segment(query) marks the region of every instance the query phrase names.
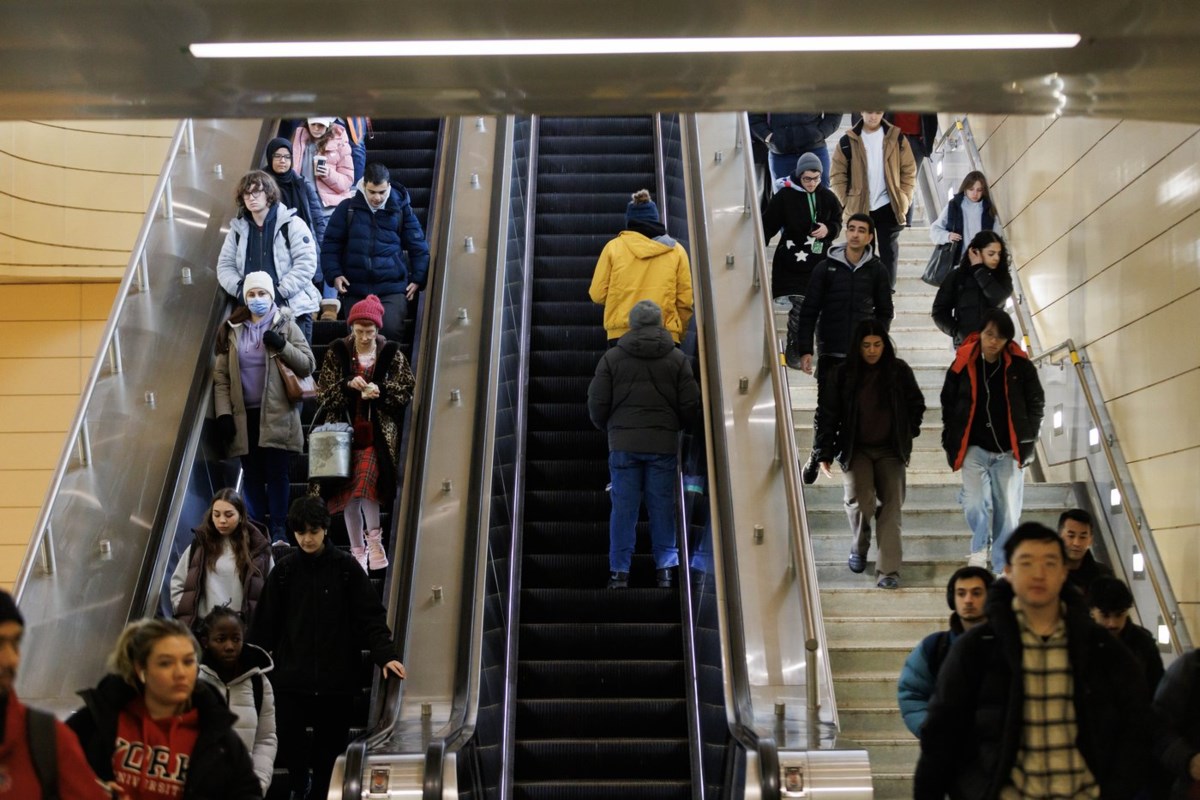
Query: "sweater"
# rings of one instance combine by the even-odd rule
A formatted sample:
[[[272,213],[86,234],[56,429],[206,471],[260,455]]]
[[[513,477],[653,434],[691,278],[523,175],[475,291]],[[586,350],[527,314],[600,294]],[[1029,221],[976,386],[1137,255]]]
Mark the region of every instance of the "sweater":
[[[240,660],[243,671],[226,683],[209,663],[207,654],[200,668],[199,677],[209,683],[222,694],[230,710],[235,716],[234,729],[250,754],[264,795],[270,787],[278,744],[276,729],[273,688],[266,676],[273,668],[273,662],[268,654],[254,645],[244,645]],[[255,682],[261,687],[261,709],[255,704]]]
[[[653,239],[632,230],[625,230],[605,245],[597,262],[589,290],[591,301],[604,306],[603,324],[608,339],[618,339],[629,331],[628,318],[633,306],[642,300],[653,300],[662,310],[663,324],[675,342],[681,342],[693,312],[693,297],[689,258],[683,246],[668,237]]]

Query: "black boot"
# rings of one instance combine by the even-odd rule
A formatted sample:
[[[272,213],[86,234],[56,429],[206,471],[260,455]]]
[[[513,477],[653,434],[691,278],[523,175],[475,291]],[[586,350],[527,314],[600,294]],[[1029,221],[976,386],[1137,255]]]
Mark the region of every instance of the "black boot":
[[[610,577],[606,588],[613,589],[624,589],[628,588],[628,582],[629,576],[627,572],[610,572]]]
[[[656,569],[656,580],[658,588],[672,588],[675,584],[675,576],[676,568],[672,567]]]
[[[805,484],[810,485],[815,482],[819,474],[820,466],[817,455],[814,452],[803,466],[802,471],[802,479]]]

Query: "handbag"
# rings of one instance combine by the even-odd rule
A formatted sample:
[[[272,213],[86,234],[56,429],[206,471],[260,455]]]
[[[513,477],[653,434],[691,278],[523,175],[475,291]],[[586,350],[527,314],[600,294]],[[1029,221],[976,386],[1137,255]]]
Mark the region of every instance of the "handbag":
[[[957,261],[958,243],[952,242],[936,246],[931,255],[922,276],[922,281],[932,286],[939,287],[955,268]]]
[[[273,356],[280,373],[288,400],[293,403],[315,398],[317,394],[316,384],[314,379],[311,375],[301,378],[277,356]]]
[[[311,428],[308,439],[308,477],[313,480],[345,480],[351,476],[351,453],[353,433],[353,427],[349,421],[337,422],[324,422]],[[320,407],[314,416],[314,420],[321,416]]]

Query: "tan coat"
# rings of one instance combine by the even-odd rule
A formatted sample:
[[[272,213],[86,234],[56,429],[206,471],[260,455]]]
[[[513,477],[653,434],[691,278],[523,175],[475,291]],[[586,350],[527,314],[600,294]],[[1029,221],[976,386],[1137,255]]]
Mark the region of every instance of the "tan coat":
[[[269,359],[262,405],[259,446],[276,448],[298,453],[303,452],[304,439],[300,416],[301,403],[290,403],[277,366]],[[232,414],[237,432],[228,451],[229,458],[248,454],[247,417],[240,372],[236,340],[244,324],[225,321],[229,347],[226,353],[218,354],[214,371],[214,403],[216,416]],[[285,337],[287,343],[282,351],[271,354],[271,359],[279,357],[300,377],[311,375],[316,367],[312,351],[301,330],[292,320],[291,310],[278,308],[271,329]]]
[[[870,202],[867,157],[861,137],[862,123],[861,121],[843,136],[849,141],[851,157],[849,166],[840,144],[833,148],[830,175],[830,186],[842,204],[844,220],[857,213],[870,214]],[[910,145],[899,128],[884,121],[884,164],[885,180],[892,208],[897,220],[903,224],[914,196],[916,181],[916,165]]]

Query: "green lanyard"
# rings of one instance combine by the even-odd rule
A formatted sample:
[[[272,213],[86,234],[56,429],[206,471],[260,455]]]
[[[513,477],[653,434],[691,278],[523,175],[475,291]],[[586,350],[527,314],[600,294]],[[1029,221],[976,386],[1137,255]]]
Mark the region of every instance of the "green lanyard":
[[[814,193],[805,191],[810,210],[810,219],[813,229],[818,225],[816,203]],[[815,239],[811,247],[811,253],[820,255],[823,251],[823,242]]]

